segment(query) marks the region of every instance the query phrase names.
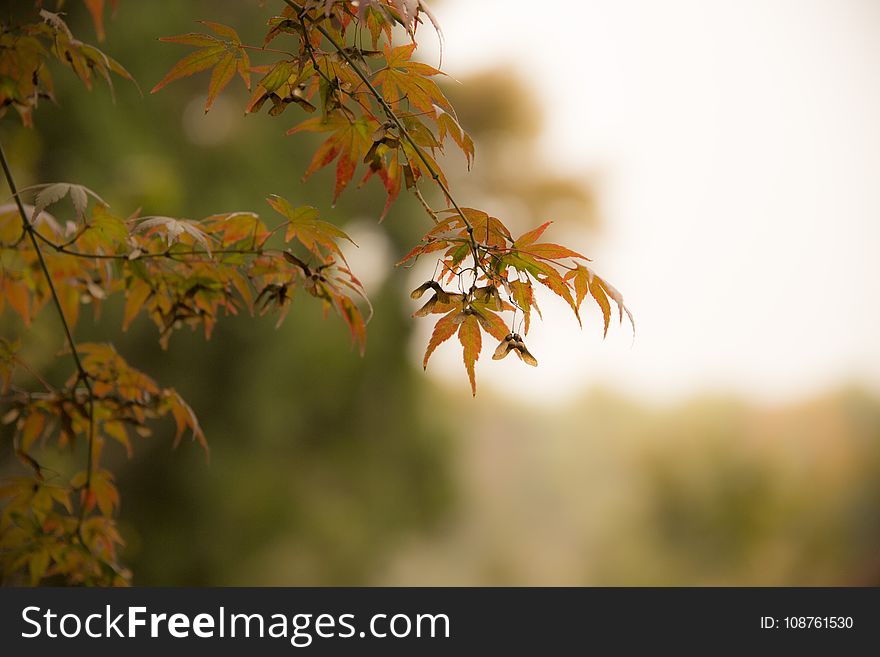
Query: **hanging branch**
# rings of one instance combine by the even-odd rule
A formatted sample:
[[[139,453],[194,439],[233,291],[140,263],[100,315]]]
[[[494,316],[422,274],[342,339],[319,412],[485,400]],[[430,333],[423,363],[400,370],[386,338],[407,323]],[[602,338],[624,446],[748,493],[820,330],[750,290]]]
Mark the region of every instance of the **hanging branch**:
[[[65,317],[61,302],[37,238],[41,237],[29,220],[9,165],[2,143],[0,143],[0,159],[7,183],[14,199],[22,222],[23,230],[29,237],[52,297],[57,314],[62,324],[68,346],[78,374],[77,379],[85,386],[87,393],[88,425],[86,477],[82,489],[76,532],[81,543],[86,546],[82,533],[82,526],[85,515],[85,511],[90,492],[94,465],[93,460],[95,431],[94,412],[94,395],[88,372],[84,367],[69,323]]]

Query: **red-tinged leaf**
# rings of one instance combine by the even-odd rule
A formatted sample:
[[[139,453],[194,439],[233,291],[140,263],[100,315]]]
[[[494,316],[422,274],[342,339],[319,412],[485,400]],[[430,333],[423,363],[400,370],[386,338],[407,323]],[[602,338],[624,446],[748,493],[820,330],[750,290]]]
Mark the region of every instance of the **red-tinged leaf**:
[[[579,265],[575,269],[568,272],[565,276],[565,280],[571,280],[574,286],[576,297],[576,303],[579,307],[588,294],[593,277],[593,272],[587,267]]]
[[[373,143],[371,137],[379,124],[373,119],[363,116],[353,121],[344,113],[337,112],[328,117],[308,119],[288,131],[289,135],[301,131],[324,132],[332,132],[325,142],[317,149],[304,175],[304,180],[309,178],[313,173],[330,163],[338,157],[334,195],[334,202],[354,176],[357,164],[367,152]]]
[[[351,335],[352,345],[358,345],[360,355],[363,356],[365,352],[366,338],[366,324],[362,314],[352,299],[346,296],[337,294],[333,298],[334,305],[348,327]]]
[[[436,348],[455,334],[459,326],[453,321],[460,311],[456,309],[446,315],[439,320],[434,328],[423,359],[423,368],[426,368],[430,357]]]
[[[351,147],[341,152],[337,163],[335,185],[333,199],[334,204],[342,192],[352,179],[354,175],[358,160],[357,154]]]
[[[228,84],[235,74],[238,68],[238,60],[233,53],[228,53],[218,61],[214,69],[210,80],[205,108],[206,113],[210,110],[217,96]]]
[[[480,324],[475,314],[469,314],[460,325],[458,332],[458,338],[463,347],[463,360],[467,371],[471,386],[473,395],[476,395],[475,363],[479,357],[482,345],[481,340]]]
[[[155,93],[170,83],[177,80],[211,68],[221,61],[227,52],[226,48],[222,43],[199,50],[188,55],[178,62],[169,72],[150,92]]]
[[[441,250],[447,247],[447,242],[443,241],[430,241],[432,242],[423,243],[416,246],[395,264],[399,267],[408,261],[418,257],[418,256]]]
[[[247,53],[244,49],[240,49],[237,65],[237,72],[245,84],[246,87],[249,91],[251,88],[251,81],[250,72],[251,66],[249,57]]]
[[[122,326],[123,330],[127,330],[131,323],[140,311],[152,292],[151,286],[146,282],[139,278],[133,278],[131,283],[127,292]]]
[[[104,0],[83,0],[86,7],[90,13],[92,18],[98,40],[103,41],[105,37],[104,20]]]
[[[515,240],[514,244],[514,248],[519,249],[526,247],[536,242],[552,223],[552,221],[547,221],[538,227],[525,233]]]
[[[398,151],[394,150],[389,158],[388,165],[379,170],[379,175],[385,188],[387,196],[386,201],[379,219],[381,223],[386,216],[391,206],[398,197],[401,188],[402,172],[403,168],[399,163]]]

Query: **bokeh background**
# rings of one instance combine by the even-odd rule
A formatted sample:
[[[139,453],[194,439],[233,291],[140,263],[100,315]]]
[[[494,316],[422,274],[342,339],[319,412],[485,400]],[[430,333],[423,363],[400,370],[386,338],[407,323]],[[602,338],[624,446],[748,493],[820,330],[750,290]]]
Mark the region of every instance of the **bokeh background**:
[[[88,94],[67,74],[57,74],[59,105],[39,108],[37,133],[4,118],[0,130],[22,184],[69,179],[96,189],[118,210],[197,218],[225,210],[260,209],[271,192],[320,207],[361,245],[349,254],[376,307],[363,360],[350,350],[342,322],[322,319],[319,304],[299,301],[279,331],[270,318],[221,321],[211,341],[181,332],[163,353],[152,325],[142,317],[116,342],[123,356],[181,392],[197,411],[212,447],[210,465],[194,444],[172,451],[161,433],[139,444],[133,461],[115,453],[123,501],[120,520],[137,585],[621,585],[802,585],[880,584],[880,221],[880,4],[871,0],[621,1],[444,1],[431,4],[444,29],[445,88],[478,145],[474,170],[455,154],[443,161],[457,196],[522,230],[552,218],[557,239],[593,256],[595,268],[623,291],[638,328],[614,327],[603,342],[599,314],[589,311],[582,331],[555,298],[541,297],[544,319],[529,334],[540,368],[484,358],[478,368],[479,395],[473,400],[454,344],[441,347],[425,374],[419,363],[431,326],[409,317],[414,308],[407,292],[425,279],[426,271],[392,266],[428,226],[419,204],[402,196],[383,225],[376,222],[384,200],[376,187],[348,191],[329,209],[331,172],[300,182],[315,143],[283,133],[301,117],[293,107],[280,118],[242,115],[247,92],[235,86],[204,116],[205,76],[176,83],[154,96],[118,84],[115,105],[104,87]],[[106,47],[148,90],[186,50],[155,38],[192,30],[198,18],[230,23],[254,44],[280,3],[248,1],[123,2],[108,31]],[[63,343],[47,313],[28,336],[33,358],[47,362]],[[111,305],[97,323],[77,328],[85,339],[117,333],[122,309]],[[421,57],[436,65],[442,56],[437,37],[426,28],[420,35]],[[92,35],[80,4],[71,1],[69,18],[79,34]]]

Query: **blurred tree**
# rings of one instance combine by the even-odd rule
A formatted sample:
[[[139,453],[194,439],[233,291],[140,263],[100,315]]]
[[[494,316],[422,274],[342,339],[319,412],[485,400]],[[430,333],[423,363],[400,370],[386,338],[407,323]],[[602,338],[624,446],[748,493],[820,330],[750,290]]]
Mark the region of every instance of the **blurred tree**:
[[[364,583],[396,539],[439,520],[452,501],[446,421],[440,419],[431,396],[421,392],[404,350],[411,324],[399,308],[405,280],[376,275],[370,291],[375,311],[370,347],[362,363],[343,350],[344,328],[319,322],[314,308],[297,301],[297,323],[282,333],[239,317],[218,323],[210,343],[188,334],[175,334],[170,352],[159,351],[148,323],[138,320],[114,343],[134,367],[146,368],[160,380],[172,381],[199,414],[212,445],[213,463],[206,468],[196,450],[187,450],[171,468],[162,442],[141,443],[139,457],[128,462],[121,451],[107,450],[102,456],[107,473],[113,471],[123,500],[119,523],[127,545],[122,560],[134,567],[136,582],[155,584],[308,583]],[[235,91],[216,100],[208,117],[202,116],[204,80],[183,79],[170,93],[140,98],[130,89],[117,88],[115,106],[103,92],[73,96],[74,77],[58,75],[53,88],[59,104],[39,103],[40,132],[24,131],[4,119],[0,132],[19,185],[72,178],[102,191],[111,205],[194,217],[253,207],[274,190],[284,189],[295,205],[322,203],[330,176],[318,172],[315,185],[302,185],[297,179],[310,157],[301,147],[278,144],[277,125],[235,111]],[[103,49],[129,64],[135,80],[156,81],[180,52],[148,45],[156,35],[175,33],[192,19],[222,15],[225,22],[242,25],[243,42],[260,42],[255,3],[221,2],[173,3],[159,11],[149,3],[125,3],[118,28],[110,30]],[[417,222],[389,220],[381,233],[362,219],[376,219],[383,204],[379,187],[341,196],[333,211],[374,245],[366,269],[380,272],[424,233]],[[551,281],[575,311],[589,291],[607,306],[606,293],[621,304],[612,287],[596,292],[577,277],[564,279],[553,267],[570,254],[555,245],[534,244],[529,248],[549,247],[538,265],[509,260],[525,280]],[[400,126],[400,134],[382,136],[373,163],[385,178],[385,190],[392,201],[389,182],[397,149],[409,150],[408,176],[435,174],[427,156]],[[64,379],[69,369],[40,346],[53,329],[51,318],[19,313],[34,326],[20,353],[54,381]],[[474,235],[471,210],[460,214],[461,240],[470,241],[474,272],[483,267],[489,290],[507,255]],[[525,201],[537,210],[549,195],[589,204],[569,181],[532,175],[523,189]],[[130,311],[112,297],[104,304],[99,324],[78,326],[78,342],[95,340]],[[35,474],[67,472],[84,458],[85,443],[74,454],[42,456]],[[469,151],[463,131],[435,104],[437,125]],[[36,30],[64,36],[68,27],[49,14]],[[67,19],[74,34],[88,31],[85,13],[73,11]],[[401,198],[396,215],[417,214],[424,204]],[[78,41],[69,41],[75,51],[100,68],[101,60]],[[332,88],[321,95],[326,117],[338,111]],[[383,101],[401,112],[390,82],[385,74]],[[89,509],[92,490],[88,478],[72,490],[84,494],[82,509]],[[473,322],[477,337],[483,329],[500,339],[507,330]],[[4,334],[21,331],[9,314],[2,319]],[[494,108],[502,125],[517,122],[507,118],[507,105]],[[25,414],[18,414],[17,435],[29,431]],[[420,134],[416,115],[405,117],[409,131]],[[501,179],[485,178],[486,190],[502,189]],[[315,9],[312,21],[338,28]],[[525,130],[503,141],[526,140],[535,133]],[[79,433],[93,412],[86,410],[78,422]],[[14,26],[21,4],[6,12]],[[325,73],[312,70],[317,90]],[[31,565],[31,578],[38,581],[42,570]],[[427,169],[417,172],[418,155]],[[492,314],[486,300],[480,312]],[[499,268],[487,271],[492,257]],[[513,342],[517,355],[527,353]]]

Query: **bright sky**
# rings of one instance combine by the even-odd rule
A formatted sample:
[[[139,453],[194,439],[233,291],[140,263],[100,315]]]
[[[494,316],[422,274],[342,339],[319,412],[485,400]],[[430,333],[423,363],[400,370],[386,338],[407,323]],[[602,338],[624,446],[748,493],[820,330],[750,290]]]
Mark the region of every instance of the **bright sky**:
[[[528,343],[542,365],[535,371],[512,359],[494,364],[485,350],[478,371],[479,383],[507,392],[552,397],[568,385],[571,392],[598,383],[656,400],[670,400],[708,390],[734,391],[765,401],[790,399],[854,381],[880,386],[880,142],[880,3],[872,0],[742,0],[735,2],[696,0],[559,0],[544,4],[514,0],[448,0],[434,8],[445,31],[444,69],[456,77],[505,62],[519,71],[545,102],[548,121],[542,143],[547,166],[600,175],[599,196],[606,227],[598,243],[576,234],[564,238],[593,256],[595,267],[622,291],[638,322],[634,345],[628,328],[614,327],[604,343],[595,320],[582,333],[559,301],[545,300],[545,322],[532,329]],[[429,370],[462,386],[466,384],[457,346],[443,348]],[[412,349],[421,354],[429,326]]]

